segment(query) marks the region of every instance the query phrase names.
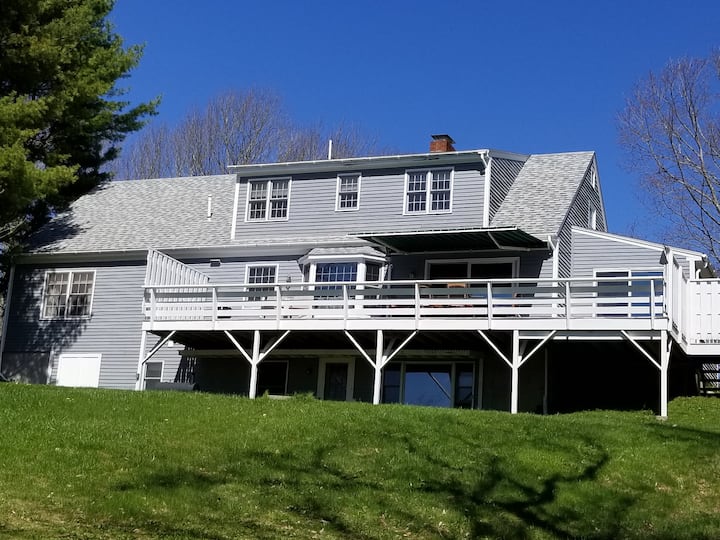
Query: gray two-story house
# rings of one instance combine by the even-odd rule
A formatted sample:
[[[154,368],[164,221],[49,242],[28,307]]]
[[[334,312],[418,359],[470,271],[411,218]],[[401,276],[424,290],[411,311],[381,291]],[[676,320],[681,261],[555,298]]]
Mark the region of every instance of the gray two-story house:
[[[325,399],[547,412],[606,406],[653,407],[664,416],[670,395],[695,391],[695,372],[720,352],[720,328],[713,305],[720,289],[703,254],[608,233],[596,157],[592,152],[525,155],[492,150],[455,151],[448,136],[434,136],[429,153],[236,166],[227,175],[112,182],[81,198],[37,233],[13,268],[0,350],[0,372],[29,382],[139,390],[176,387],[258,396],[309,393]]]

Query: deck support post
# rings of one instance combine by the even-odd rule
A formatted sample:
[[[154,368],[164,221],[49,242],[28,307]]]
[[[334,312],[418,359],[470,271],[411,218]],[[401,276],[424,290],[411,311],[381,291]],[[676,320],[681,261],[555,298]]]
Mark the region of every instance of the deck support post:
[[[668,412],[668,373],[671,342],[668,341],[667,331],[661,331],[660,362],[660,417],[667,418]]]
[[[136,381],[135,390],[142,390],[142,385],[143,361],[145,357],[146,344],[147,340],[147,332],[143,330],[141,333],[141,339],[139,351],[138,366],[137,365]]]
[[[143,376],[145,365],[149,360],[153,356],[173,337],[176,332],[177,331],[173,330],[155,344],[148,354],[145,354],[146,344],[146,340],[148,332],[144,331],[142,333],[139,358],[138,369],[136,376],[136,390],[143,390]]]
[[[518,410],[518,405],[519,369],[522,362],[522,358],[520,354],[520,347],[519,330],[513,330],[512,343],[512,356],[511,369],[512,373],[511,384],[511,399],[510,410],[511,414],[517,414]]]
[[[384,342],[383,330],[377,330],[376,355],[375,354],[374,371],[373,405],[380,404],[381,398],[381,392],[382,370],[384,364],[383,360],[384,352],[383,348]]]
[[[250,378],[248,396],[251,399],[255,399],[257,392],[258,370],[258,365],[261,359],[260,352],[260,330],[254,330],[253,335],[253,343],[252,356],[250,364]]]
[[[543,415],[548,415],[548,401],[549,391],[548,387],[549,377],[549,368],[548,364],[549,360],[549,352],[547,347],[544,352],[544,381],[543,390]]]

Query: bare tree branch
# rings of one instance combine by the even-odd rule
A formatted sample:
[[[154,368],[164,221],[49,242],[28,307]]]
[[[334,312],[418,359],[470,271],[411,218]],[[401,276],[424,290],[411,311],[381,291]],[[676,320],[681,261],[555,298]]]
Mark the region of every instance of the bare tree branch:
[[[136,178],[220,174],[227,172],[227,165],[280,161],[301,161],[327,158],[327,140],[332,138],[335,158],[385,153],[377,144],[375,137],[368,136],[357,126],[344,124],[329,130],[323,129],[320,124],[308,127],[297,126],[288,120],[278,96],[271,92],[255,89],[243,91],[235,90],[226,92],[210,100],[204,109],[192,109],[174,128],[163,125],[147,128],[133,143],[126,147],[116,163],[115,170],[117,178]]]
[[[628,166],[639,174],[642,188],[649,202],[669,226],[666,232],[668,238],[707,252],[717,264],[720,247],[720,122],[720,51],[715,51],[706,58],[688,58],[669,62],[659,75],[651,74],[636,86],[619,118],[620,141],[626,152]]]

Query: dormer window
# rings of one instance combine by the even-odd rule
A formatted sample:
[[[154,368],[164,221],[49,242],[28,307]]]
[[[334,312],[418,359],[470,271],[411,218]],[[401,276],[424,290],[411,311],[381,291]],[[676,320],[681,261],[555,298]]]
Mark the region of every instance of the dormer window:
[[[286,220],[288,216],[290,189],[290,178],[277,178],[266,180],[251,180],[248,184],[248,195],[247,204],[246,221]]]
[[[357,210],[359,207],[360,183],[360,174],[345,174],[338,176],[337,185],[336,210],[340,211]]]
[[[417,170],[407,171],[406,176],[405,203],[404,214],[426,214],[451,212],[452,190],[452,169],[431,169],[429,170]]]

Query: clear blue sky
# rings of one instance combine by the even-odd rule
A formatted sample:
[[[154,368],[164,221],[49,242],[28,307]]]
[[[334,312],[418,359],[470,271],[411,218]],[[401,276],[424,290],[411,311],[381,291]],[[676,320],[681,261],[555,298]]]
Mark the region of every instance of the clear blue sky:
[[[379,136],[379,142],[403,153],[425,152],[432,133],[448,133],[456,140],[456,149],[492,148],[525,153],[595,150],[597,154],[610,231],[654,238],[648,224],[654,222],[640,202],[635,178],[623,169],[614,120],[634,84],[651,70],[659,70],[669,58],[704,55],[720,44],[720,0],[624,0],[585,1],[581,0],[461,1],[398,0],[345,2],[339,1],[119,0],[110,19],[128,44],[145,43],[145,56],[126,82],[133,102],[163,96],[158,120],[171,123],[220,92],[232,88],[269,88],[280,94],[291,116],[299,121],[329,125],[347,121]]]

